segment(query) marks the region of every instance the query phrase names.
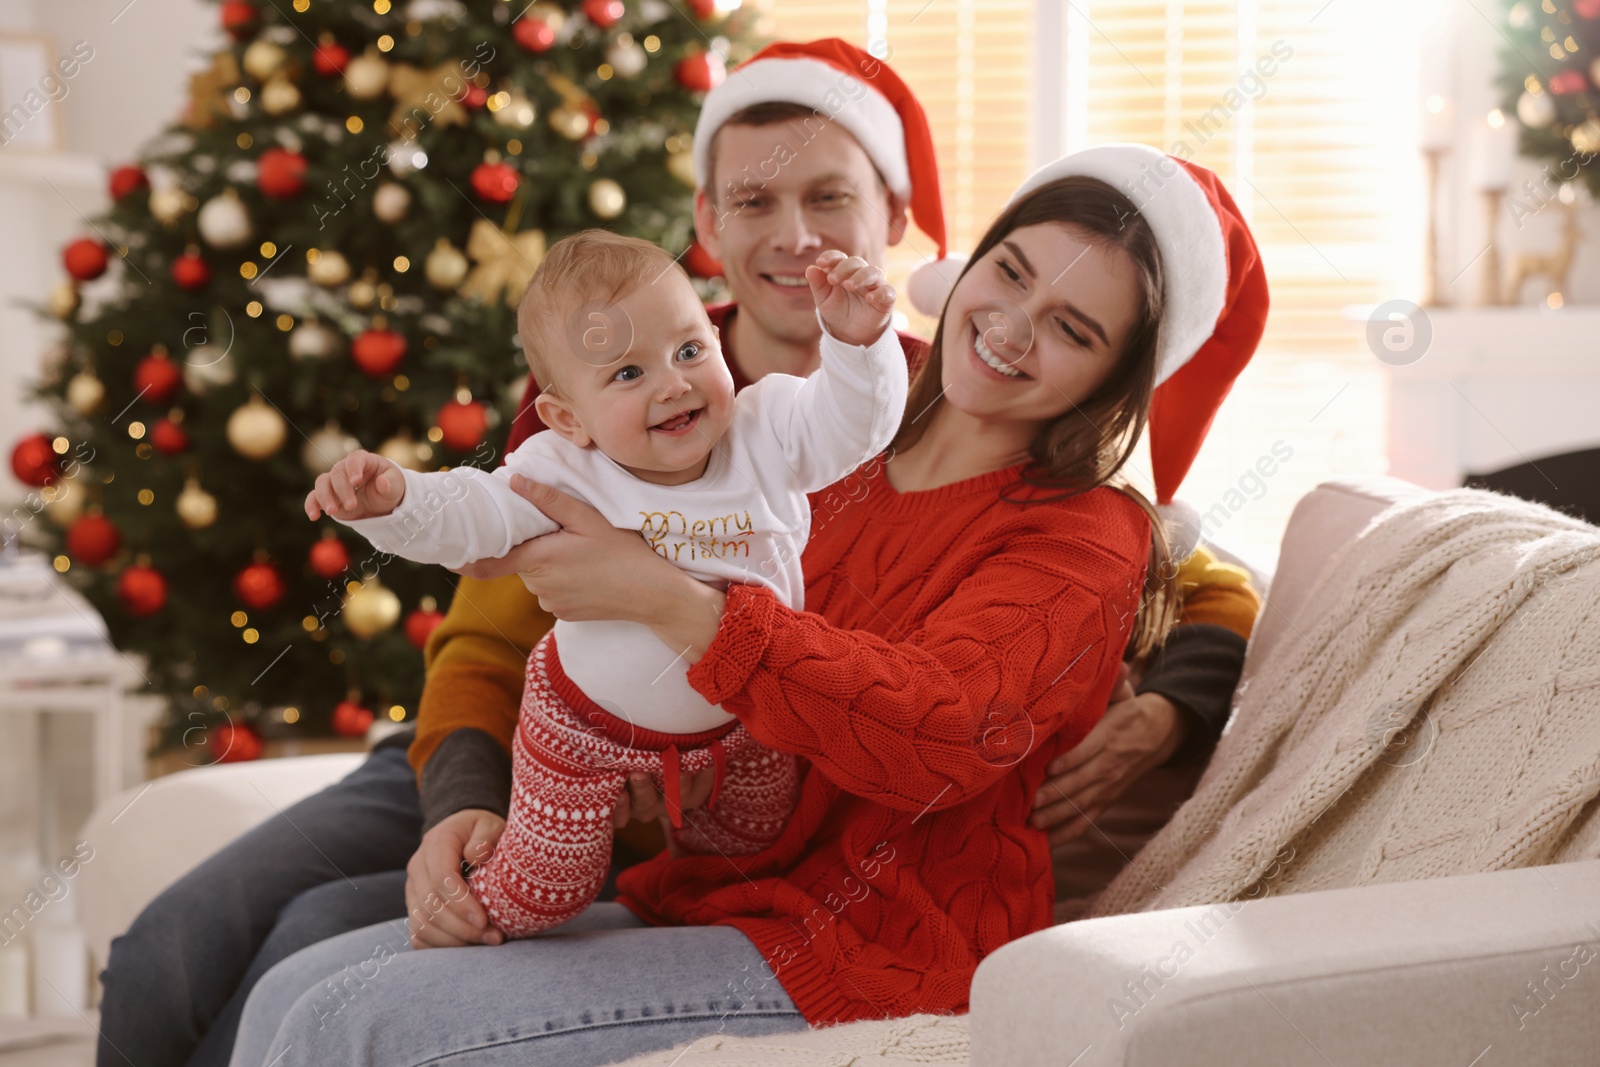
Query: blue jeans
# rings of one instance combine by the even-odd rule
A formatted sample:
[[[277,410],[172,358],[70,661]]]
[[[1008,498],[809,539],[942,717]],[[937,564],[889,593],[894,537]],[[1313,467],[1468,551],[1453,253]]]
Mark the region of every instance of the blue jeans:
[[[750,940],[732,927],[648,927],[616,902],[601,902],[545,934],[495,947],[412,950],[402,920],[379,924],[314,945],[277,965],[258,982],[245,1009],[232,1062],[235,1067],[286,1067],[326,1064],[414,1067],[437,1064],[482,1067],[596,1067],[718,1033],[752,1036],[807,1029],[807,1024]]]
[[[420,842],[422,819],[415,780],[403,743],[377,749],[349,776],[253,828],[162,892],[112,946],[102,978],[101,1031],[97,1056],[99,1067],[220,1067],[228,1061],[238,1020],[252,987],[274,964],[323,939],[388,919],[404,919],[404,867]]]

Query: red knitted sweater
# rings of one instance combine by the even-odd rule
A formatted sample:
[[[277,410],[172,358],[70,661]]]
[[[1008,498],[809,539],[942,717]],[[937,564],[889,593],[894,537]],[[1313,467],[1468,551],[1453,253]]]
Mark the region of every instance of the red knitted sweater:
[[[924,492],[898,493],[877,461],[813,498],[814,532],[804,557],[808,611],[787,610],[763,588],[732,586],[717,637],[688,676],[703,696],[731,711],[761,743],[802,756],[802,796],[785,831],[771,848],[752,857],[658,856],[619,875],[618,899],[647,922],[659,925],[733,925],[751,938],[792,1000],[813,1025],[927,1012],[965,1012],[976,965],[1001,945],[1051,924],[1054,885],[1046,836],[1026,823],[1049,760],[1080,741],[1105,710],[1142,590],[1151,532],[1146,514],[1127,496],[1104,487],[1063,502],[1019,506],[1000,499],[1020,473],[1016,467]]]

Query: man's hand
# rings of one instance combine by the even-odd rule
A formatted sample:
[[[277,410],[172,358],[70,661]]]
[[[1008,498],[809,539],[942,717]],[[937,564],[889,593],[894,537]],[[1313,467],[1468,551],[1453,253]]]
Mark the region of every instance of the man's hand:
[[[337,462],[328,473],[319,475],[304,504],[307,517],[314,521],[324,512],[338,520],[357,520],[390,514],[403,499],[405,488],[401,468],[391,460],[363,450],[357,450]]]
[[[463,861],[478,865],[488,860],[505,828],[505,820],[492,811],[466,808],[445,818],[424,835],[421,844],[408,863],[405,892],[411,943],[414,948],[459,947],[469,944],[500,945],[505,939],[502,931],[490,925],[487,911],[472,893],[460,870]]]
[[[662,822],[666,835],[668,853],[675,858],[682,854],[673,837],[664,799],[648,774],[634,771],[630,776],[613,812],[614,828],[620,830],[631,820],[646,822],[654,820]],[[710,796],[714,783],[714,767],[706,767],[697,772],[681,774],[680,791],[683,810],[699,808]]]
[[[1031,824],[1048,831],[1051,847],[1058,847],[1086,832],[1099,815],[1144,773],[1169,759],[1184,739],[1186,724],[1180,712],[1168,699],[1152,692],[1135,696],[1125,665],[1104,717],[1077,746],[1054,759],[1047,770],[1051,776],[1043,783],[1036,798]]]
[[[848,344],[868,346],[882,334],[890,322],[896,295],[881,269],[873,266],[860,257],[847,256],[840,250],[827,250],[819,255],[815,264],[806,268],[806,276],[823,323],[833,337]]]

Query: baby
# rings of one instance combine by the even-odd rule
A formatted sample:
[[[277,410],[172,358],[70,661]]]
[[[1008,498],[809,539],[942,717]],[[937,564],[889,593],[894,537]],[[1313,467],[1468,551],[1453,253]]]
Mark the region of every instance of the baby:
[[[541,393],[535,407],[548,429],[529,438],[498,469],[416,473],[369,452],[355,451],[318,479],[304,506],[313,521],[325,512],[391,554],[453,568],[500,555],[558,527],[510,487],[517,472],[585,500],[615,526],[637,528],[656,552],[697,578],[724,589],[730,582],[765,584],[786,606],[803,607],[801,553],[811,526],[807,493],[831,484],[887,447],[904,414],[907,366],[891,322],[894,294],[880,270],[839,251],[824,251],[806,273],[823,327],[821,369],[807,379],[773,373],[736,395],[716,334],[685,272],[658,247],[640,240],[591,229],[561,240],[544,257],[519,307],[519,336]],[[636,622],[558,622],[531,655],[513,754],[514,791],[505,832],[492,857],[469,876],[473,890],[507,937],[526,937],[576,916],[596,897],[606,878],[612,846],[611,811],[630,772],[644,770],[662,787],[679,843],[696,851],[750,854],[765,848],[783,829],[798,793],[795,760],[757,745],[735,719],[689,686],[683,655]],[[717,772],[711,801],[684,826],[678,796],[679,773],[708,766]]]

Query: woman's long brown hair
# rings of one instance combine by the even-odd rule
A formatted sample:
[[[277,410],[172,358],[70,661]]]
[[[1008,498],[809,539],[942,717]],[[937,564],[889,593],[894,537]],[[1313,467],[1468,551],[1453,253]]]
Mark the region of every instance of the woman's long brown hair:
[[[1162,520],[1148,499],[1119,475],[1145,429],[1155,382],[1160,325],[1163,313],[1163,266],[1154,234],[1132,200],[1106,182],[1083,176],[1070,176],[1045,184],[1008,207],[991,225],[972,254],[962,275],[1012,232],[1023,227],[1045,223],[1064,223],[1092,242],[1123,250],[1133,265],[1142,291],[1136,320],[1117,363],[1091,396],[1041,427],[1030,448],[1030,460],[1022,476],[1023,484],[1054,491],[1048,500],[1060,500],[1107,485],[1133,498],[1151,519],[1152,538],[1144,591],[1126,655],[1141,660],[1163,642],[1177,611],[1176,571]],[[927,359],[910,387],[906,414],[890,452],[898,455],[918,441],[928,424],[927,413],[942,400],[942,347],[946,325],[942,315]]]

